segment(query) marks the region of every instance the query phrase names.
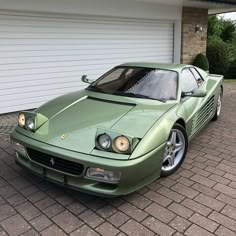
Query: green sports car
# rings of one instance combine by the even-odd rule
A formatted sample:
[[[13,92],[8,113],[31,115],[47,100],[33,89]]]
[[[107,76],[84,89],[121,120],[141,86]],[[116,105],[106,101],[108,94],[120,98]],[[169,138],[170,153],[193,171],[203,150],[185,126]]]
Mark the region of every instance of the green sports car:
[[[161,176],[167,176],[175,172],[182,164],[186,155],[189,141],[211,120],[217,120],[220,114],[223,91],[223,76],[210,74],[198,68],[189,65],[146,63],[127,63],[115,67],[92,83],[85,75],[81,80],[90,84],[85,90],[67,94],[48,102],[32,112],[26,111],[19,112],[18,125],[11,135],[11,140],[16,152],[16,161],[19,165],[48,180],[69,188],[104,196],[115,196],[128,194],[146,185]]]

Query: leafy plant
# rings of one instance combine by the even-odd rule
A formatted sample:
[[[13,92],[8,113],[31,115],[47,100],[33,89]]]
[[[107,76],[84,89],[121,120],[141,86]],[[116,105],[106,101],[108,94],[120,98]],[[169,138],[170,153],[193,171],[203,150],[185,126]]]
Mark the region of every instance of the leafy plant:
[[[228,70],[226,74],[226,78],[231,79],[236,79],[236,59],[230,63]]]
[[[196,57],[193,62],[193,65],[198,67],[206,71],[209,71],[209,63],[207,58],[204,54],[200,53],[196,56]]]
[[[220,39],[216,38],[212,38],[208,40],[207,51],[207,55],[206,53],[209,63],[209,69],[210,73],[221,74],[225,75],[225,74],[227,71],[229,64],[229,59],[228,48],[227,44]]]

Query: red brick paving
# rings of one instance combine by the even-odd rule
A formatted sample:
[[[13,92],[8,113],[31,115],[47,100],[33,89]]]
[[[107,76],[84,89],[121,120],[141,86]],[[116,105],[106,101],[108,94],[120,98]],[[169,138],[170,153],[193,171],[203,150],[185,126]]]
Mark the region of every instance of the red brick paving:
[[[0,115],[0,235],[27,235],[31,236],[38,235],[52,236],[69,235],[73,236],[80,235],[106,235],[110,236],[115,235],[143,235],[178,236],[182,235],[189,236],[208,236],[212,235],[223,236],[236,236],[236,111],[235,107],[236,97],[236,83],[229,84],[225,83],[225,88],[222,115],[217,122],[211,122],[191,143],[187,157],[181,168],[172,176],[157,180],[145,187],[130,195],[112,199],[104,199],[68,190],[64,190],[50,183],[46,182],[30,174],[16,165],[14,161],[14,153],[9,142],[9,133],[14,124],[17,115]]]

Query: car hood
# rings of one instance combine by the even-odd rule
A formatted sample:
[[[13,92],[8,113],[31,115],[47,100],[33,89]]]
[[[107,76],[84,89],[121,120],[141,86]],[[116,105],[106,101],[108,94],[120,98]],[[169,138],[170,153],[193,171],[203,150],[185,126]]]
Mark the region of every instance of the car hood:
[[[38,129],[31,137],[37,140],[56,146],[75,151],[85,153],[91,153],[95,146],[95,136],[98,128],[106,130],[109,129],[124,135],[128,135],[132,137],[142,138],[159,118],[175,104],[173,103],[169,104],[151,100],[132,98],[111,95],[101,94],[87,91],[83,91],[66,95],[53,100],[35,111],[49,118],[49,120]]]

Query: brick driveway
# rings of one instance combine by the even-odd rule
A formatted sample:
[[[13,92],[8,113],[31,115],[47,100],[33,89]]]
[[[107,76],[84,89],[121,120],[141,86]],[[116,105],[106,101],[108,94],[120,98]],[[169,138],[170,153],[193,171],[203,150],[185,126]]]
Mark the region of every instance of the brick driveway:
[[[45,182],[21,169],[14,162],[14,152],[11,147],[8,138],[8,134],[14,125],[16,114],[0,116],[0,235],[47,235],[51,236],[68,235],[91,235],[101,235],[105,236],[120,235],[161,235],[165,236],[174,235],[201,236],[210,235],[231,236],[236,235],[236,104],[236,83],[225,84],[224,106],[221,118],[216,122],[212,122],[192,142],[185,162],[180,170],[175,174],[167,178],[160,179],[134,193],[124,197],[105,199],[71,191],[66,191],[52,184]]]

